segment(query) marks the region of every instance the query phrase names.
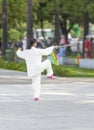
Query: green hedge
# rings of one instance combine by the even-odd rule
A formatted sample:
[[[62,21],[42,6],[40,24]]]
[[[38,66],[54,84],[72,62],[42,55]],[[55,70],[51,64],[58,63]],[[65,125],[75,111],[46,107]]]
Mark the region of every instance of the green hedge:
[[[23,71],[26,72],[26,65],[24,61],[22,62],[16,63],[18,62],[8,61],[3,61],[1,58],[0,60],[0,68],[6,69],[13,70]]]
[[[68,69],[63,66],[59,65],[60,66],[54,65],[53,64],[53,69],[54,73],[56,76],[67,77],[70,75],[70,71],[68,70],[66,70]]]
[[[24,61],[19,62],[19,63],[11,61],[5,61],[1,59],[0,60],[0,68],[8,69],[11,70],[15,70],[22,71],[26,72],[26,65]],[[69,75],[69,71],[66,69],[60,66],[56,66],[55,65],[51,66],[53,67],[54,74],[57,76],[68,76]],[[46,71],[44,71],[43,74],[46,74]]]
[[[94,77],[94,69],[90,69],[82,68],[71,66],[58,66],[54,65],[52,66],[53,68],[54,74],[55,76],[66,77]],[[24,60],[21,60],[18,64],[18,62],[9,61],[5,61],[1,59],[0,60],[0,68],[12,70],[24,71],[24,72],[28,71],[26,69],[26,65]],[[42,73],[45,74],[46,74],[46,70]]]

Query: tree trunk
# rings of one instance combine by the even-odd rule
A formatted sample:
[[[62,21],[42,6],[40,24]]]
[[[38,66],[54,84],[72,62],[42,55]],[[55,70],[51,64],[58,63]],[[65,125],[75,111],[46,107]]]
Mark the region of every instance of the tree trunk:
[[[60,26],[59,13],[59,0],[56,0],[55,3],[55,36],[54,40],[57,45],[59,44],[61,35],[60,32]]]
[[[85,52],[84,47],[84,43],[86,35],[90,34],[89,33],[89,18],[88,13],[87,11],[84,15],[84,34],[83,38],[84,36],[83,45],[83,59],[84,57]]]
[[[62,35],[65,35],[66,41],[68,41],[68,36],[67,23],[65,19],[61,24],[61,27]]]
[[[26,0],[27,2],[27,48],[31,47],[30,46],[29,44],[31,39],[32,37],[33,39],[33,24],[32,11],[32,0]]]
[[[43,28],[44,30],[43,19],[40,21],[41,25],[41,32],[44,39],[45,39],[44,33]]]
[[[61,31],[62,31],[62,35],[64,35],[66,40],[66,43],[69,44],[68,39],[68,34],[70,31],[72,27],[72,25],[68,30],[67,27],[67,20],[65,18],[64,21],[60,21]],[[69,45],[66,49],[66,53],[68,56],[71,52],[71,47]]]
[[[84,40],[86,36],[87,35],[89,34],[89,18],[88,13],[85,13],[84,16]]]
[[[8,19],[7,6],[8,2],[7,4],[7,0],[3,0],[2,5],[2,26],[3,30],[2,37],[2,55],[5,55],[5,50],[7,49],[8,41],[8,26],[7,28],[8,24]]]

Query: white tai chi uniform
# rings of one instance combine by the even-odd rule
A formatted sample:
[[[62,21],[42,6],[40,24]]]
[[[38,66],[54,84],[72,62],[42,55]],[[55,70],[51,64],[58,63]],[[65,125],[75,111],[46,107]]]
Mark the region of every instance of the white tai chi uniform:
[[[51,47],[49,47],[45,49],[41,49],[33,47],[30,49],[29,49],[22,51],[18,50],[16,53],[18,57],[19,56],[21,58],[25,59],[27,68],[27,72],[28,76],[32,78],[32,85],[34,92],[34,98],[37,97],[41,96],[40,95],[41,83],[41,72],[45,69],[47,69],[47,76],[51,76],[53,73],[53,72],[50,60],[46,59],[48,60],[42,61],[42,57],[43,55],[47,55],[51,54],[54,48],[53,46]]]

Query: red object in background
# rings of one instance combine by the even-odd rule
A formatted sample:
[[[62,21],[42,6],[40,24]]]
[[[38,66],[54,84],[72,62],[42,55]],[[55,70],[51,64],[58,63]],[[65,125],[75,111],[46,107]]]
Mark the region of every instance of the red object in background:
[[[84,44],[85,48],[85,58],[91,58],[91,54],[90,50],[91,48],[91,44],[89,40],[87,39],[86,39]]]
[[[85,41],[85,47],[89,49],[91,45],[90,41],[86,40]]]

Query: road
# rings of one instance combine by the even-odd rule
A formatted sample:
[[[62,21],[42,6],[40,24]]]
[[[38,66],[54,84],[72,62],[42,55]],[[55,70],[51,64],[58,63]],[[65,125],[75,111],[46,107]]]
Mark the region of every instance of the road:
[[[94,79],[92,78],[63,78],[59,77],[58,76],[56,80],[51,80],[42,75],[42,83],[41,96],[39,102],[33,101],[31,79],[27,78],[26,73],[22,72],[3,70],[1,68],[0,73],[0,130],[94,130]]]

